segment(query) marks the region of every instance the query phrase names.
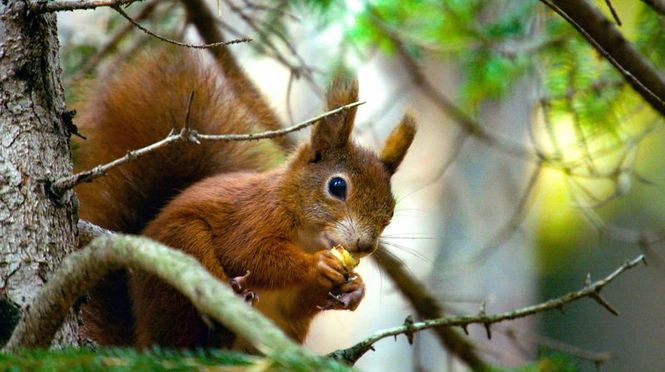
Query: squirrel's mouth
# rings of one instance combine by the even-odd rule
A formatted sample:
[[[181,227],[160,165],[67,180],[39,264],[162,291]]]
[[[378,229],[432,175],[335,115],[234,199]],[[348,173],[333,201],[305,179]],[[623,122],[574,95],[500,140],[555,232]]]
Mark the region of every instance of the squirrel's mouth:
[[[338,242],[338,241],[331,238],[327,235],[323,235],[323,240],[327,249],[331,249],[339,245],[343,247],[355,258],[360,258],[365,257],[371,254],[374,250],[369,251],[363,250],[358,250],[356,245],[351,244],[347,246],[347,245]]]

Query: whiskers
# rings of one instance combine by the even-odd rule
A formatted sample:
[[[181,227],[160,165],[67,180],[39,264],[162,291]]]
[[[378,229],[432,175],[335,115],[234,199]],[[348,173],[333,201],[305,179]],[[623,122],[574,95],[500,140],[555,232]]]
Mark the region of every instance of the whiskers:
[[[388,271],[391,269],[388,267],[384,267],[384,265],[390,266],[395,263],[399,264],[403,269],[407,271],[410,275],[415,276],[415,275],[408,265],[406,265],[404,261],[394,253],[389,250],[382,242],[380,246],[374,256],[378,263],[377,267],[379,270],[381,281],[383,281],[383,275],[384,271]],[[387,256],[387,261],[385,258],[381,258],[381,256]],[[389,273],[388,278],[392,277]],[[381,291],[383,287],[381,282]]]
[[[411,215],[417,217],[419,217],[425,215],[432,212],[425,209],[419,208],[399,208],[395,209],[394,214],[397,218],[397,216],[402,216]]]
[[[425,262],[430,263],[431,259],[425,256],[416,249],[408,246],[391,241],[388,240],[393,239],[419,239],[419,237],[390,237],[382,236],[379,240],[381,244],[411,254],[411,255],[420,259]],[[432,239],[434,238],[422,237],[422,239]],[[394,254],[390,253],[393,256],[394,258]]]
[[[439,238],[427,235],[417,236],[413,236],[416,234],[410,234],[406,235],[402,234],[395,234],[385,235],[385,234],[380,237],[382,239],[386,239],[390,240],[394,239],[403,240],[435,240]]]

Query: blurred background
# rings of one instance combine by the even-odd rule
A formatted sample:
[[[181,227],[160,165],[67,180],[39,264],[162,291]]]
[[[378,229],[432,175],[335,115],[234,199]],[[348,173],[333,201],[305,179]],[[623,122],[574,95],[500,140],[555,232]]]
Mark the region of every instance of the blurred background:
[[[497,367],[511,368],[528,364],[537,368],[594,370],[598,364],[606,371],[657,371],[665,368],[665,264],[663,220],[665,216],[665,138],[663,118],[631,89],[619,73],[562,19],[539,0],[362,1],[292,1],[220,0],[208,2],[209,11],[227,40],[247,36],[254,41],[229,48],[284,123],[294,123],[322,113],[322,93],[333,71],[342,66],[356,73],[360,82],[361,105],[355,131],[356,140],[375,151],[407,110],[415,114],[419,129],[415,143],[392,183],[398,203],[394,219],[381,238],[384,246],[440,305],[446,315],[477,314],[483,305],[487,313],[497,313],[530,305],[582,288],[588,273],[593,281],[604,277],[627,260],[645,253],[649,264],[627,272],[603,290],[603,295],[621,314],[615,317],[592,300],[584,299],[557,311],[495,325],[489,340],[483,326],[469,326],[469,337],[454,331],[473,344],[477,354]],[[87,79],[105,79],[120,64],[143,50],[163,46],[163,42],[138,30],[111,8],[58,14],[63,75],[70,106],[75,107]],[[418,314],[388,273],[369,258],[358,268],[368,286],[367,297],[354,313],[329,312],[317,319],[306,345],[321,353],[350,346],[377,331],[403,324],[405,317]],[[366,371],[448,371],[469,369],[468,364],[444,350],[435,332],[419,332],[411,346],[403,336],[383,340],[356,365]],[[620,31],[661,73],[665,64],[665,18],[641,1],[613,0],[613,5],[622,23]],[[151,0],[123,8],[130,17],[152,31],[172,39],[202,43],[181,2]],[[606,1],[589,1],[612,20]]]

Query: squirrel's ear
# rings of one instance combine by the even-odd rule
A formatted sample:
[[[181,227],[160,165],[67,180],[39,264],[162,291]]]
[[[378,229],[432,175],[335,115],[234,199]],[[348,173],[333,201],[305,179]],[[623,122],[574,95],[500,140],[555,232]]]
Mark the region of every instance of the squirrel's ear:
[[[342,147],[349,143],[350,137],[353,127],[357,108],[353,107],[336,114],[327,117],[323,119],[314,127],[311,138],[312,148],[314,151],[314,158],[318,159],[332,148],[337,147]],[[328,88],[326,96],[327,106],[327,111],[358,101],[358,83],[356,79],[345,74],[338,73],[333,80]]]
[[[389,135],[380,154],[380,159],[390,174],[394,174],[402,161],[415,136],[416,130],[415,120],[411,114],[405,114],[401,122]]]

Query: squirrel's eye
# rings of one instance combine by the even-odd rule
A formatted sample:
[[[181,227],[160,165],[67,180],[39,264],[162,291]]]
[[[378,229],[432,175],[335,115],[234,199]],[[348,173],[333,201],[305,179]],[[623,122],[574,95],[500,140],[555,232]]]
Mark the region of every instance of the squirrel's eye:
[[[342,200],[346,199],[347,190],[347,186],[346,182],[343,178],[339,177],[334,177],[329,180],[328,185],[328,190],[330,194]]]

